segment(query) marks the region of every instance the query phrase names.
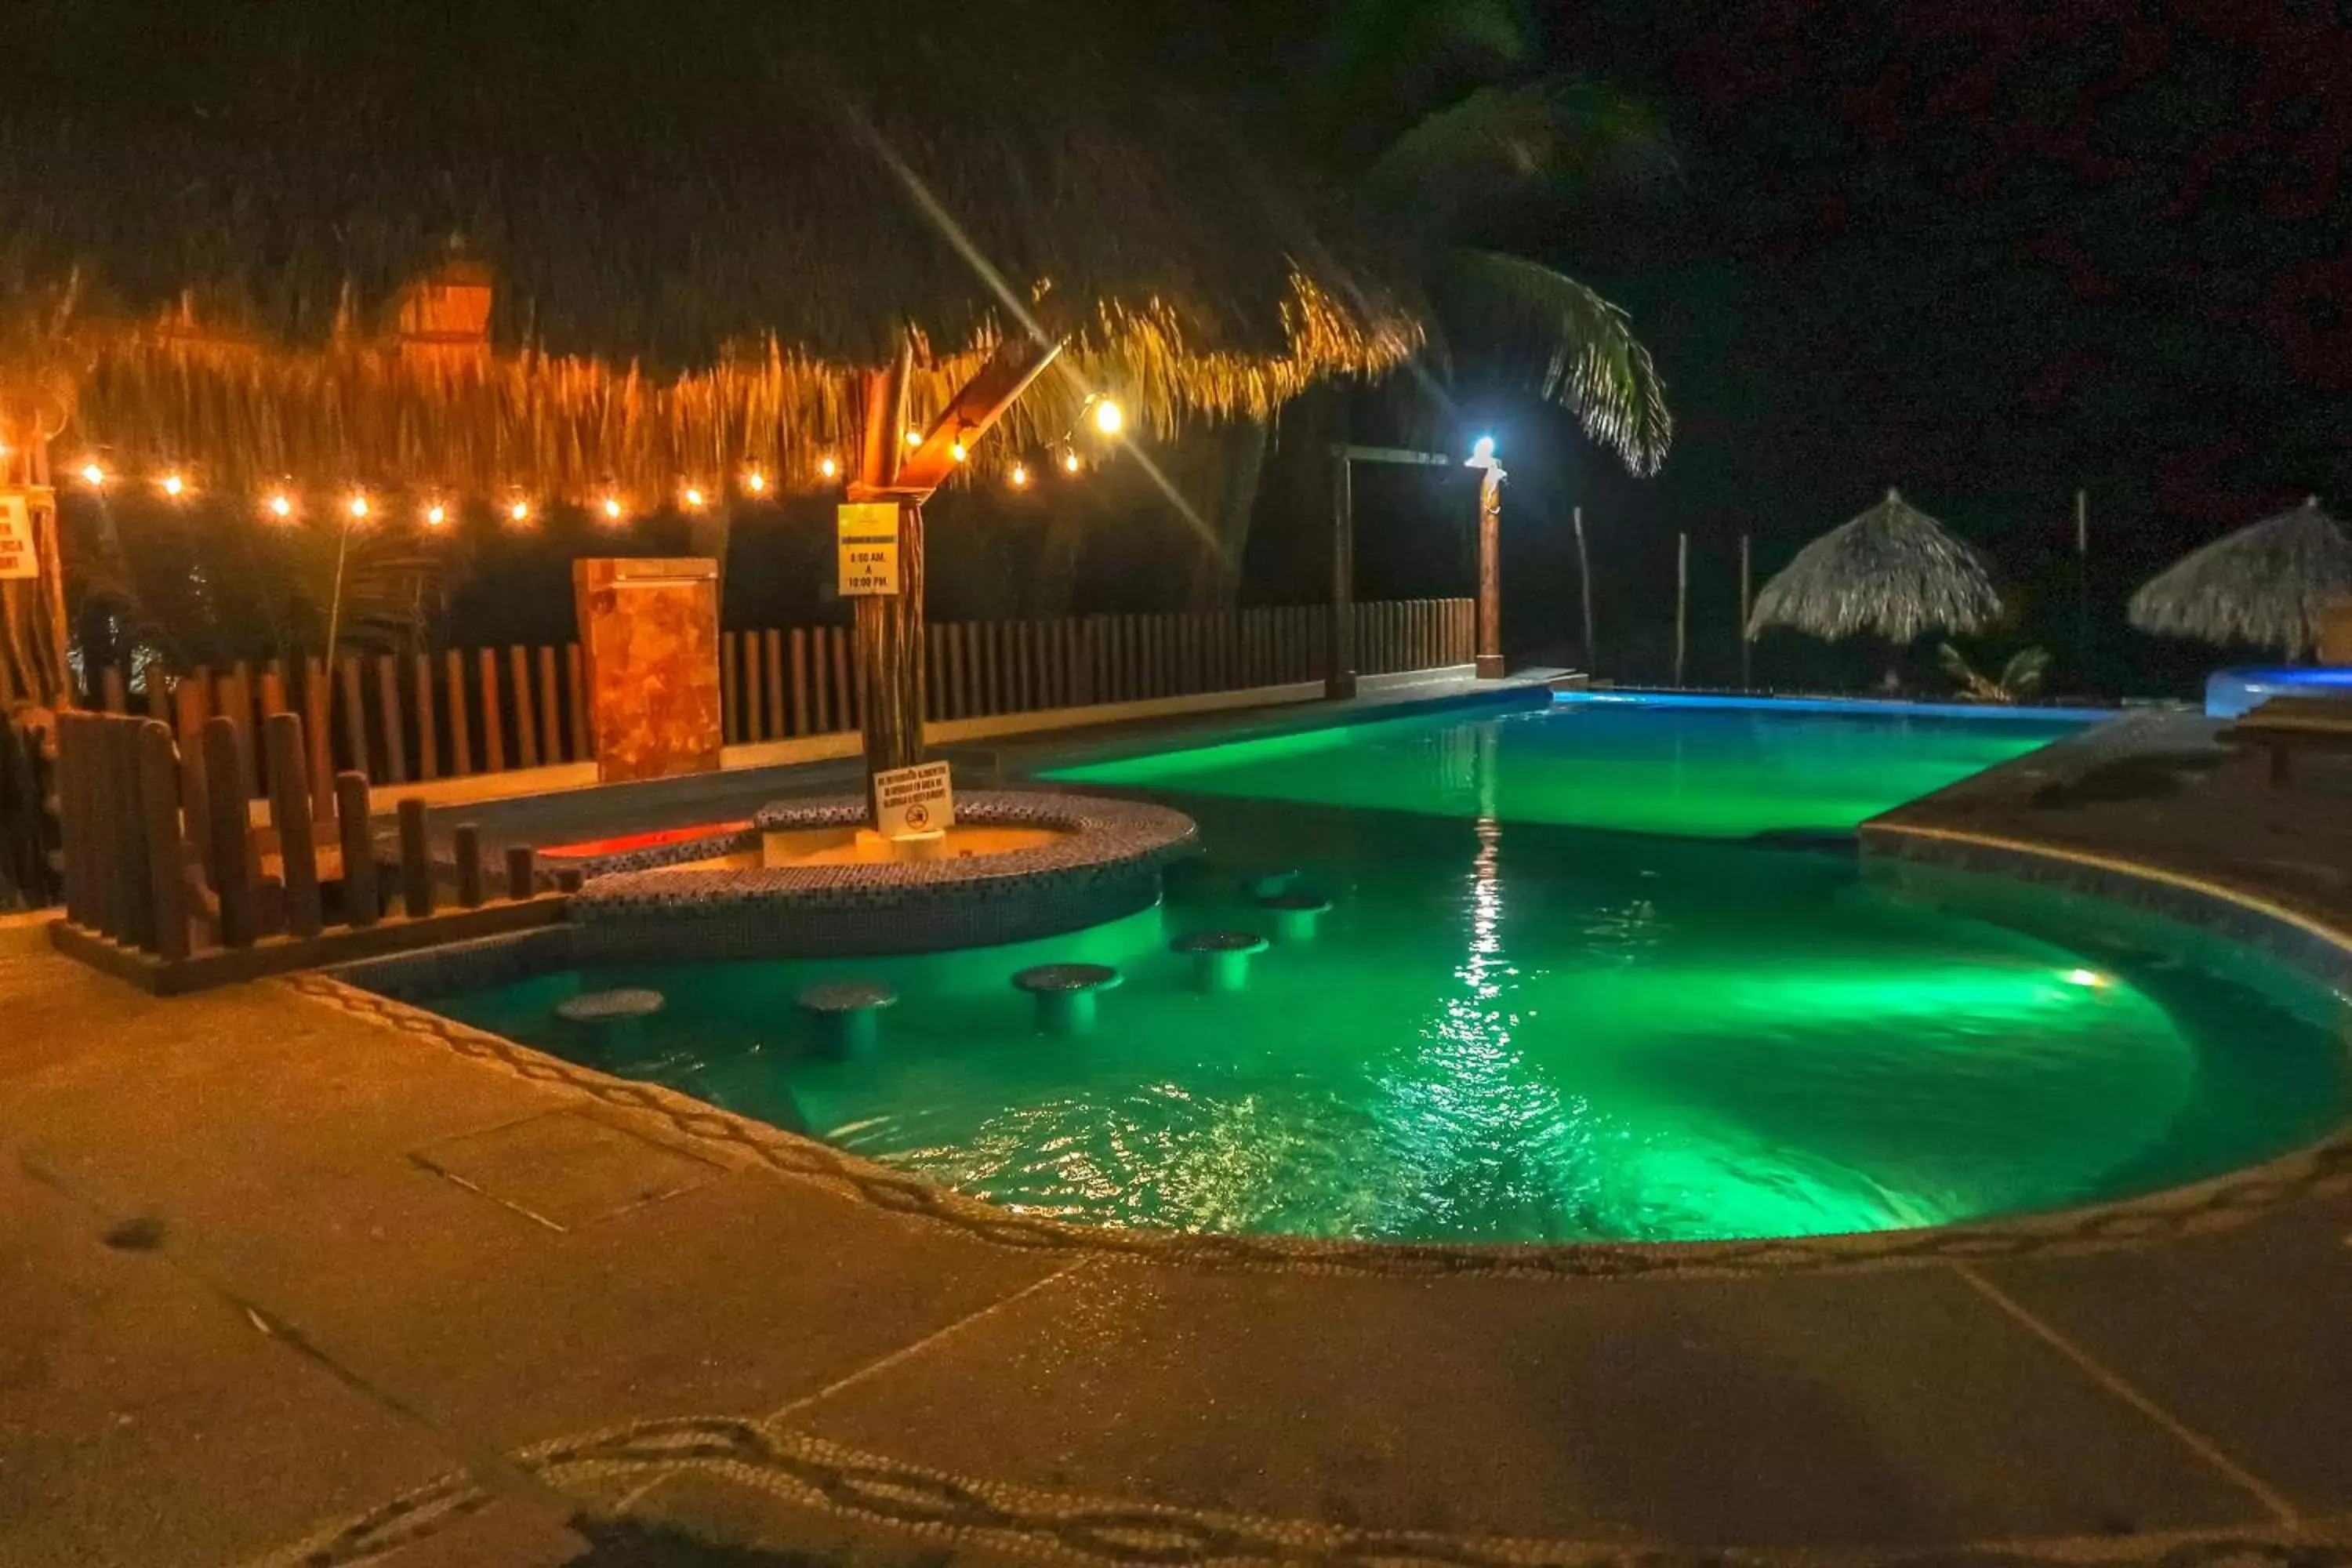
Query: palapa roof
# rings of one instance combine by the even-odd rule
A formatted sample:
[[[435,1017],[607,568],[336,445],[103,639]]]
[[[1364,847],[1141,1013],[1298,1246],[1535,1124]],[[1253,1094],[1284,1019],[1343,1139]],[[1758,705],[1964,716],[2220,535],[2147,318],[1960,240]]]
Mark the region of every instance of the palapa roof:
[[[1978,552],[1890,489],[1881,503],[1809,543],[1759,593],[1747,630],[1750,637],[1777,624],[1832,640],[1867,631],[1904,645],[1930,630],[1972,632],[2000,615],[2000,604]]]
[[[0,105],[0,359],[18,389],[37,374],[75,384],[78,436],[139,459],[212,462],[246,479],[285,474],[569,491],[767,464],[787,473],[819,447],[853,447],[859,409],[853,374],[918,343],[917,413],[936,407],[1024,311],[1072,340],[1071,363],[1161,428],[1192,413],[1263,412],[1320,376],[1381,370],[1419,344],[1418,307],[1391,288],[1377,258],[1217,109],[1139,69],[1111,9],[1064,0],[860,0],[856,5],[724,4],[718,0],[492,0],[451,6],[295,0],[176,9],[144,0],[26,0],[10,25],[11,89]],[[431,341],[469,313],[485,279],[495,287],[491,354]],[[1073,391],[1025,398],[1030,438],[1066,428]],[[455,293],[408,292],[436,277]]]
[[[2331,602],[2352,598],[2352,536],[2320,506],[2317,497],[2308,497],[2301,505],[2237,531],[2190,553],[2135,593],[2128,608],[2130,622],[2141,630],[2221,645],[2242,644],[2281,648],[2292,659],[2316,648],[2324,610]]]

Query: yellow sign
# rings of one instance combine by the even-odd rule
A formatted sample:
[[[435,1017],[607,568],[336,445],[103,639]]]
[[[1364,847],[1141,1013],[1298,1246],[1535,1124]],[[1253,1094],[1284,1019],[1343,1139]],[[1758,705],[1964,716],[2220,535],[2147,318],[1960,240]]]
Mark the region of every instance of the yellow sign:
[[[844,596],[894,595],[900,592],[898,508],[895,502],[844,503],[837,508],[838,592]]]
[[[884,837],[893,838],[946,829],[953,825],[953,801],[949,763],[943,761],[878,772],[873,775],[878,828]]]
[[[0,579],[36,578],[40,573],[36,543],[35,508],[49,504],[47,490],[13,489],[0,492]]]

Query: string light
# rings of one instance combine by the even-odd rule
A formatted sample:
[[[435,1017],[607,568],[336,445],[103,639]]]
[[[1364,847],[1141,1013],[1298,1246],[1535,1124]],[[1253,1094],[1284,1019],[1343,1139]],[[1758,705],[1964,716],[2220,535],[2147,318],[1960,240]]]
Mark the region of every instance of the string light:
[[[1015,489],[1025,489],[1029,482],[1029,473],[1024,464],[1016,462],[1012,468],[1008,476],[1011,486]]]
[[[281,491],[272,495],[266,503],[267,510],[278,520],[290,519],[294,510],[290,498]]]
[[[904,432],[904,440],[906,445],[910,447],[919,447],[921,443],[923,438],[919,431],[910,427]]]
[[[699,509],[705,505],[705,498],[703,493],[698,487],[688,486],[684,492],[684,500],[687,506],[691,509]]]
[[[428,527],[438,528],[446,521],[447,514],[444,505],[436,502],[428,507],[424,515],[424,521]]]
[[[518,499],[509,507],[509,517],[514,523],[523,523],[530,520],[532,511],[527,500]]]
[[[108,477],[101,466],[93,459],[85,463],[79,471],[80,478],[92,488],[102,488]]]
[[[363,521],[370,515],[371,508],[369,500],[364,493],[355,493],[347,503],[350,514],[356,521]]]
[[[602,511],[608,521],[617,521],[622,519],[624,510],[621,501],[616,498],[607,496],[602,503]]]
[[[1081,466],[1081,460],[1074,449],[1065,453],[1062,458],[1062,466],[1066,473],[1074,475],[1079,472]]]
[[[965,461],[968,456],[968,450],[962,441],[957,440],[950,444],[950,454],[953,461],[959,463]]]
[[[838,463],[832,455],[826,454],[820,458],[817,468],[823,478],[829,480],[836,477],[838,470]]]
[[[745,489],[755,495],[762,493],[766,483],[763,474],[757,468],[752,468],[745,475],[743,482]]]
[[[1124,415],[1119,404],[1105,396],[1097,402],[1094,409],[1093,421],[1097,431],[1105,437],[1115,437],[1123,429]]]
[[[181,496],[186,488],[184,477],[176,472],[169,472],[160,480],[160,488],[165,496],[175,499]]]

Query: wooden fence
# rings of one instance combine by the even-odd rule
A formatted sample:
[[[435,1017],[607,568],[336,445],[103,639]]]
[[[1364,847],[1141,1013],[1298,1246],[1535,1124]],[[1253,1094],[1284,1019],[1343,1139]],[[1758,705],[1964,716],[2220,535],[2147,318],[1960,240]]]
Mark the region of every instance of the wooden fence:
[[[270,826],[255,827],[247,804],[257,784],[247,771],[248,748],[230,717],[207,719],[195,746],[182,748],[170,725],[159,720],[81,711],[58,714],[57,770],[66,915],[53,931],[58,946],[159,992],[174,991],[343,958],[547,923],[562,914],[562,894],[542,896],[531,849],[509,849],[495,897],[485,876],[478,832],[463,824],[453,832],[451,858],[437,867],[429,848],[426,807],[411,799],[399,811],[396,855],[383,857],[370,824],[368,779],[355,771],[341,772],[315,814],[304,725],[296,714],[277,711],[264,720],[260,790],[270,800]]]
[[[318,658],[171,673],[100,668],[90,681],[88,706],[114,714],[142,713],[166,725],[184,753],[197,754],[215,718],[228,721],[245,788],[264,794],[263,737],[276,715],[299,717],[306,738],[302,762],[314,801],[331,801],[339,772],[357,772],[373,784],[397,784],[589,759],[584,684],[578,644],[342,657],[331,672]],[[1328,607],[1315,605],[1260,607],[1217,614],[1111,615],[1045,621],[936,623],[929,629],[929,719],[943,721],[1319,680],[1325,673]],[[816,626],[723,633],[720,650],[726,742],[749,744],[851,730],[858,721],[849,627]],[[1369,675],[1469,663],[1475,632],[1470,599],[1360,603],[1354,609],[1355,668]]]

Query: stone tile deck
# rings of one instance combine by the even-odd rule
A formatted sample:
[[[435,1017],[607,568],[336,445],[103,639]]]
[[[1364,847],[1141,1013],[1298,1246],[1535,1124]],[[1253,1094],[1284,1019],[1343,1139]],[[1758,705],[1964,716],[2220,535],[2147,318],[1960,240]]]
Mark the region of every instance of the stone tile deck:
[[[302,980],[159,1002],[68,963],[22,924],[0,932],[0,1564],[713,1564],[1381,1560],[1475,1563],[1624,1561],[2352,1563],[2352,1194],[2332,1178],[2186,1225],[2009,1234],[1999,1246],[1674,1263],[1621,1279],[1451,1263],[1444,1271],[1255,1253],[1118,1251],[909,1200],[902,1186],[841,1180],[837,1163],[768,1158],[728,1118]],[[2216,764],[2190,720],[2153,720],[1965,790],[1911,816],[2173,860],[2338,910],[2352,851],[2336,819],[2351,776],[2317,761],[2287,796]]]

